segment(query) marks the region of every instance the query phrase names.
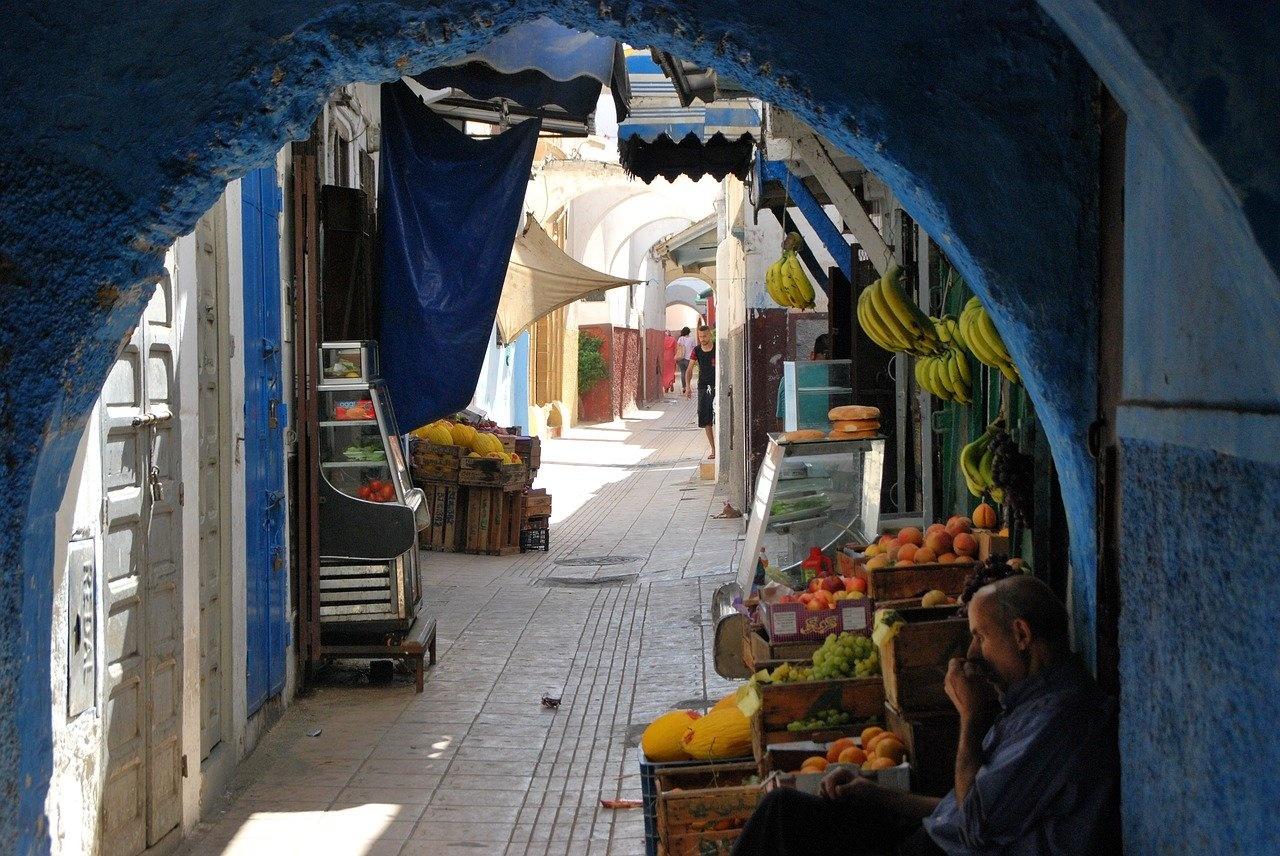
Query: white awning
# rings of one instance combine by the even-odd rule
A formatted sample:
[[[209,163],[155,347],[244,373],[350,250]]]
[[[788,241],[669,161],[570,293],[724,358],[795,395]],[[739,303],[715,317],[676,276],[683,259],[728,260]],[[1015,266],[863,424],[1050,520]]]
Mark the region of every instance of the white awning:
[[[546,314],[597,291],[632,284],[640,281],[623,279],[599,272],[576,261],[563,252],[531,215],[526,215],[525,223],[515,242],[503,287],[497,314],[499,338],[505,344],[509,344],[523,331]]]

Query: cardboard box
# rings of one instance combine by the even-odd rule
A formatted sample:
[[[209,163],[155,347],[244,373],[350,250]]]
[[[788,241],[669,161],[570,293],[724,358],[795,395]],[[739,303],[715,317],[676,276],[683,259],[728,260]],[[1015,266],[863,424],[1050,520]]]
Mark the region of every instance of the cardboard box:
[[[856,765],[831,764],[826,771],[819,773],[776,773],[782,783],[786,780],[782,777],[791,777],[794,781],[793,787],[800,791],[814,795],[820,795],[820,785],[827,772],[835,769],[846,768],[853,770],[885,787],[901,791],[911,791],[911,764],[905,761],[898,766],[878,771],[862,772]]]
[[[871,602],[865,597],[860,599],[840,601],[834,609],[811,611],[803,604],[796,603],[764,605],[764,623],[771,643],[805,640],[823,640],[828,634],[848,632],[869,636],[873,628],[873,610]]]

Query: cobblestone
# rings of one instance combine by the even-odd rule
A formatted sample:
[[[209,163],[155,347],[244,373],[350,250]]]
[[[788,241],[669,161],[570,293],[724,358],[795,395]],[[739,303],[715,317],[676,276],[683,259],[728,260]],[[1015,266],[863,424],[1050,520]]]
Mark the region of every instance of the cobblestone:
[[[600,798],[640,798],[637,735],[654,716],[673,706],[717,698],[730,688],[710,667],[711,627],[706,619],[711,592],[730,575],[742,548],[741,521],[712,519],[724,501],[696,472],[705,442],[689,401],[674,399],[622,422],[573,429],[564,439],[546,441],[538,484],[554,496],[550,551],[498,558],[426,552],[425,598],[438,619],[440,656],[419,696],[403,681],[387,686],[325,686],[296,702],[239,771],[225,808],[209,818],[182,850],[188,856],[306,853],[338,856],[492,854],[639,856],[645,852],[641,812],[602,809]],[[547,577],[587,579],[622,573],[638,575],[623,585],[558,587],[534,585]],[[636,562],[603,566],[557,565],[558,558],[630,555]],[[539,703],[544,693],[561,696],[559,709],[548,710]]]

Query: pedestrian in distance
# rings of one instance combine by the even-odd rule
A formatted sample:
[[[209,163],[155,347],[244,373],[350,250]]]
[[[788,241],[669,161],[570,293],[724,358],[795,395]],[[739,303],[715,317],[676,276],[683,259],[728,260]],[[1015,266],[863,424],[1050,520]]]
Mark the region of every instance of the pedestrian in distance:
[[[716,455],[714,432],[714,405],[716,380],[715,369],[716,347],[709,327],[704,324],[698,327],[697,336],[697,344],[692,351],[692,358],[685,372],[684,388],[686,398],[691,396],[691,383],[693,371],[696,367],[698,376],[698,426],[704,428],[710,448],[708,459],[714,459]]]
[[[664,339],[661,369],[662,387],[664,393],[669,393],[674,391],[677,368],[676,363],[676,355],[678,348],[676,339],[670,331],[664,331]]]
[[[1102,856],[1119,852],[1116,818],[1118,768],[1114,729],[1114,705],[1098,688],[1082,662],[1070,651],[1067,611],[1046,584],[1024,573],[979,588],[967,608],[972,640],[966,657],[951,660],[945,679],[945,690],[960,717],[953,790],[941,799],[888,789],[845,767],[832,771],[821,781],[821,797],[786,788],[774,790],[762,800],[734,847],[733,856],[847,856],[961,856],[1067,854]]]
[[[690,328],[686,326],[680,330],[679,336],[676,341],[676,348],[675,357],[682,390],[688,398],[688,387],[686,377],[691,356],[696,345],[694,338],[690,334]]]

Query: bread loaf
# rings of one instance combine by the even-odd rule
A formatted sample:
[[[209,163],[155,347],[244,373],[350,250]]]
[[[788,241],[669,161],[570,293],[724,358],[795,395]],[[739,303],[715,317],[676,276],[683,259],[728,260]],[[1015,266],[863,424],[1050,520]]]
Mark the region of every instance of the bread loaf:
[[[868,439],[876,437],[879,433],[878,429],[870,429],[872,430],[850,431],[836,431],[834,430],[827,435],[827,439],[838,440],[847,440]]]
[[[832,430],[849,432],[854,431],[876,430],[880,428],[880,422],[876,419],[859,419],[857,420],[845,420],[835,421],[832,426]]]
[[[879,408],[868,406],[852,405],[834,407],[829,411],[828,416],[831,421],[860,420],[878,420],[881,414]]]
[[[778,441],[783,443],[792,442],[810,441],[824,439],[825,435],[821,430],[807,429],[802,429],[785,433]]]

